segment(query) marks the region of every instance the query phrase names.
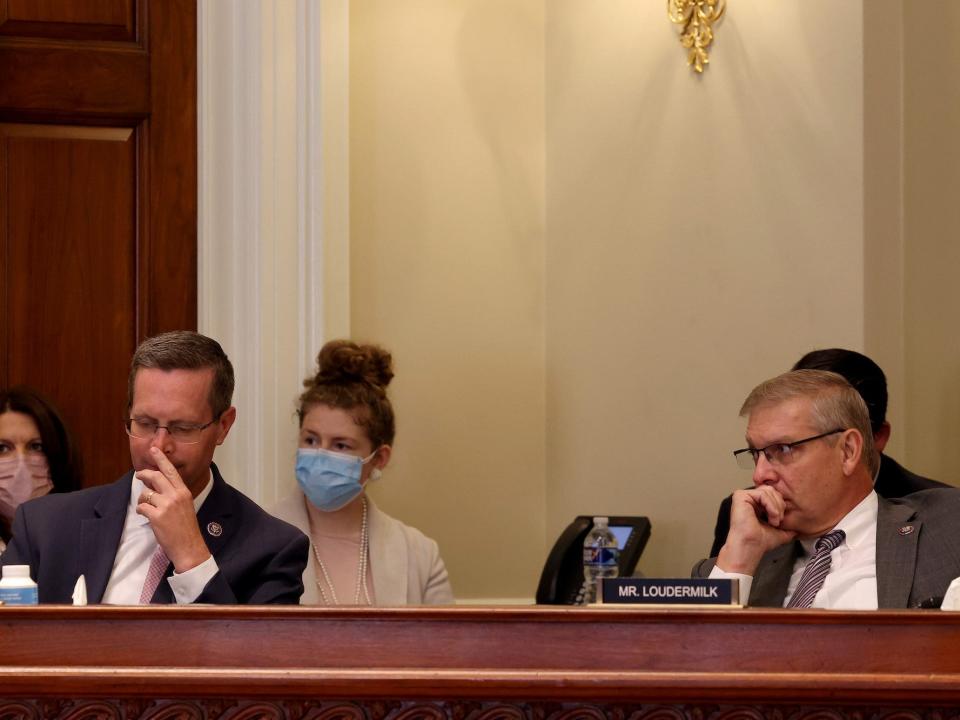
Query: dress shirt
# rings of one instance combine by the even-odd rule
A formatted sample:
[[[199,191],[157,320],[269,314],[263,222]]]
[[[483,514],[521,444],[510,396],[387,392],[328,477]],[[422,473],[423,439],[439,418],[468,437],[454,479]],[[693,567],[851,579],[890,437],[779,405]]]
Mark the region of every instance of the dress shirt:
[[[876,566],[876,540],[878,505],[878,495],[872,491],[830,530],[843,529],[846,536],[844,540],[831,554],[831,569],[811,606],[815,608],[844,609],[878,609]],[[805,567],[812,556],[817,537],[800,541],[804,552],[795,562],[784,601],[784,607],[788,603],[799,582]],[[748,599],[753,579],[750,575],[726,572],[715,566],[710,574],[710,578],[731,578],[740,580],[740,598],[745,604]]]
[[[123,529],[110,577],[102,600],[103,604],[126,605],[138,605],[151,559],[158,546],[154,533],[148,519],[136,512],[139,498],[146,486],[134,475],[131,485],[131,493]],[[178,604],[188,604],[195,601],[209,581],[219,570],[215,560],[212,555],[205,562],[183,573],[175,573],[167,579]],[[204,488],[194,500],[194,507],[197,512],[212,490],[213,483],[211,474]]]

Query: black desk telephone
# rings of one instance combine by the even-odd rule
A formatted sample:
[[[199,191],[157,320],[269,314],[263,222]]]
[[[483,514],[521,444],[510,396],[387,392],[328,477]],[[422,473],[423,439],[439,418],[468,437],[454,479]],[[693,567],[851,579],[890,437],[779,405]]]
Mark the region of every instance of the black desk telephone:
[[[583,542],[593,526],[593,515],[576,517],[561,534],[555,543],[545,563],[536,594],[536,604],[579,604],[583,597]],[[619,566],[619,576],[631,576],[634,570],[651,533],[651,524],[648,518],[632,516],[609,516],[609,528],[617,538],[620,549]]]

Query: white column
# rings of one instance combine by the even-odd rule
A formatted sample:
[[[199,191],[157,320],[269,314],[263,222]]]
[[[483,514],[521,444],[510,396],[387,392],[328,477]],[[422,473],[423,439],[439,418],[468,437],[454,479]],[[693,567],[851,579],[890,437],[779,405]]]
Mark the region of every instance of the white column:
[[[339,333],[349,332],[349,307],[348,222],[346,122],[332,123],[335,137],[324,135],[324,117],[347,117],[346,60],[348,17],[345,0],[328,4],[317,0],[245,0],[241,2],[201,0],[199,7],[199,155],[200,159],[199,276],[199,330],[219,340],[235,364],[237,424],[215,458],[228,481],[267,506],[293,487],[293,460],[297,431],[295,400],[329,329]],[[321,56],[325,43],[341,50],[331,60],[332,67],[321,74]],[[340,150],[336,163],[325,169],[324,149],[329,144]],[[330,41],[320,32],[328,16],[339,21],[325,29]],[[324,84],[328,77],[341,82],[325,93]]]

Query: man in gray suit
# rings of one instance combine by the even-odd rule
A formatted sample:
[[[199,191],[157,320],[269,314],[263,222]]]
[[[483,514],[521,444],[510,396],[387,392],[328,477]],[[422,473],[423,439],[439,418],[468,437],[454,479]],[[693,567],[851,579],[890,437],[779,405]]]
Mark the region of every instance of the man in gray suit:
[[[746,435],[748,447],[734,453],[740,463],[753,469],[754,488],[734,492],[729,535],[716,560],[701,561],[694,569],[694,577],[733,577],[741,580],[741,597],[748,597],[748,605],[850,609],[909,608],[943,596],[951,580],[960,575],[960,489],[929,489],[901,499],[885,500],[872,489],[879,461],[865,402],[844,378],[834,373],[816,370],[796,370],[764,382],[751,392],[740,411],[748,420]]]
[[[880,466],[873,486],[879,496],[886,498],[898,498],[923,490],[951,486],[915,474],[883,452],[891,436],[891,425],[886,416],[888,401],[886,377],[882,370],[872,359],[858,352],[840,348],[832,348],[809,351],[793,365],[792,370],[807,369],[831,371],[840,374],[857,390],[867,405],[875,446],[880,456]],[[720,504],[716,522],[710,556],[716,557],[725,542],[729,528],[732,495],[728,495]]]

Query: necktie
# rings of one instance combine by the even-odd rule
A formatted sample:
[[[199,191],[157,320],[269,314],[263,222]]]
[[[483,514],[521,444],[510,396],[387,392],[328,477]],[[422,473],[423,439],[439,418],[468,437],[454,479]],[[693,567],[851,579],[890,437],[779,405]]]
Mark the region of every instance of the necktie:
[[[823,584],[831,566],[831,552],[843,542],[845,535],[844,530],[836,530],[819,538],[815,546],[815,552],[805,567],[799,582],[787,606],[789,608],[809,608]]]
[[[140,597],[139,604],[150,604],[152,598],[162,579],[164,578],[169,561],[162,547],[158,546],[151,559]]]

